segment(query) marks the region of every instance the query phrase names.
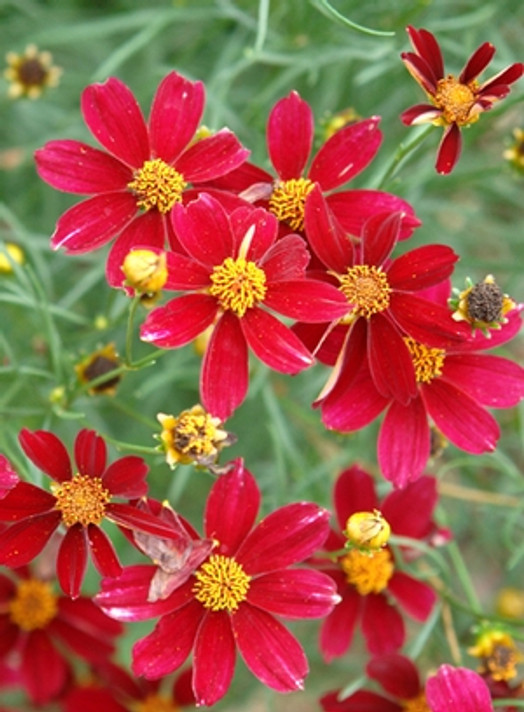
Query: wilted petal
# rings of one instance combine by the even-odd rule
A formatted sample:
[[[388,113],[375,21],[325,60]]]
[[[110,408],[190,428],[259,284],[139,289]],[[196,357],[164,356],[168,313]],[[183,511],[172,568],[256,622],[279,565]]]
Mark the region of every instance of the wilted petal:
[[[436,675],[429,678],[426,684],[426,696],[432,712],[448,712],[452,710],[460,710],[460,712],[493,712],[493,706],[489,690],[485,682],[477,672],[464,668],[455,668],[449,665],[440,665]]]
[[[311,150],[314,126],[313,113],[307,102],[302,99],[297,92],[293,91],[286,97],[278,101],[270,112],[267,129],[268,150],[271,161],[281,180],[285,181],[291,179],[301,177]]]
[[[23,427],[19,434],[19,442],[25,454],[36,466],[55,480],[61,482],[71,479],[72,473],[70,459],[67,451],[64,445],[60,439],[52,433],[44,430],[30,431]]]
[[[193,656],[193,687],[197,706],[203,705],[210,706],[214,704],[225,695],[229,688],[233,677],[236,657],[236,647],[229,615],[223,611],[211,613],[204,617],[197,634]]]
[[[340,599],[336,592],[336,585],[331,577],[319,571],[303,569],[292,569],[273,572],[257,577],[251,581],[247,598],[250,604],[282,617],[291,619],[318,618],[328,615]]]
[[[405,638],[405,629],[402,617],[396,608],[388,602],[387,598],[382,594],[368,594],[365,598],[363,604],[362,629],[369,651],[374,655],[392,652],[397,650],[403,645]]]
[[[151,342],[162,348],[176,348],[184,345],[192,341],[208,327],[213,323],[217,312],[217,302],[212,296],[196,293],[179,296],[149,313],[140,330],[140,338],[144,341]]]
[[[87,535],[85,528],[79,524],[75,524],[68,529],[63,539],[58,552],[56,568],[58,580],[64,593],[72,598],[77,598],[80,593],[80,589],[84,578],[87,566],[87,554],[88,550]]]

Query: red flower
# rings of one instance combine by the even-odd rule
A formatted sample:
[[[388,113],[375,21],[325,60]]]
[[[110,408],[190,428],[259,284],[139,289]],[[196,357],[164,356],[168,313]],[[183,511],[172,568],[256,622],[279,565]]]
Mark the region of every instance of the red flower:
[[[179,535],[156,518],[132,505],[112,501],[115,496],[131,500],[144,496],[147,491],[146,477],[148,469],[144,461],[136,456],[125,456],[106,466],[106,445],[102,438],[90,430],[81,430],[75,439],[74,456],[78,472],[74,474],[69,456],[62,442],[51,432],[41,430],[32,432],[23,428],[19,436],[21,446],[28,458],[53,480],[50,492],[30,483],[20,481],[0,502],[0,521],[15,522],[3,532],[0,541],[0,563],[15,568],[28,564],[40,553],[52,535],[62,523],[67,530],[60,545],[57,558],[57,575],[63,591],[73,598],[78,596],[87,566],[88,550],[96,567],[103,576],[119,576],[122,569],[109,538],[99,526],[105,518],[123,527],[169,538]]]
[[[403,112],[401,119],[405,125],[419,124],[429,122],[446,127],[438,150],[436,166],[437,173],[447,174],[452,171],[459,157],[461,148],[461,128],[477,121],[481,113],[490,109],[510,92],[510,85],[520,78],[524,70],[524,66],[521,62],[514,63],[483,83],[479,83],[477,78],[490,62],[496,51],[494,46],[488,42],[483,43],[470,57],[457,78],[451,74],[445,75],[443,59],[438,42],[432,33],[424,29],[417,30],[409,25],[407,31],[415,52],[402,52],[401,57],[408,70],[426,93],[431,103],[415,105]]]
[[[248,206],[237,209],[230,214],[211,196],[203,194],[186,206],[175,206],[172,213],[174,229],[186,254],[169,253],[167,263],[169,276],[165,288],[189,292],[150,312],[141,330],[141,338],[164,348],[175,348],[187,344],[213,324],[213,331],[204,356],[200,385],[203,407],[224,422],[245,398],[248,387],[248,346],[268,367],[284,373],[297,373],[312,364],[312,356],[293,332],[267,310],[272,310],[286,317],[312,322],[342,317],[347,308],[340,292],[327,283],[305,279],[305,270],[309,257],[304,241],[296,235],[289,235],[277,242],[277,219],[265,211]]]
[[[173,206],[182,200],[182,195],[187,186],[216,178],[239,166],[249,153],[229,130],[225,129],[211,136],[195,141],[195,135],[204,109],[204,88],[201,82],[192,82],[172,71],[162,81],[156,91],[147,125],[131,90],[117,78],[111,78],[103,84],[94,84],[87,87],[82,94],[82,111],[88,128],[106,151],[102,151],[75,140],[51,141],[35,153],[38,174],[55,188],[68,192],[93,196],[68,210],[59,220],[51,242],[54,248],[64,247],[68,252],[77,254],[94,250],[119,235],[108,257],[107,276],[110,285],[121,286],[123,277],[120,267],[126,254],[135,245],[162,247],[169,230],[168,215]]]
[[[435,676],[428,678],[426,686],[426,694],[431,712],[449,712],[449,710],[459,710],[463,712],[493,712],[493,707],[489,690],[485,682],[479,674],[469,669],[445,665],[441,665]]]
[[[354,548],[337,558],[336,562],[323,568],[336,582],[342,601],[325,620],[321,628],[320,648],[327,662],[348,652],[359,618],[368,650],[374,654],[390,653],[401,647],[405,638],[403,618],[391,601],[396,600],[410,616],[419,621],[426,620],[436,600],[434,592],[428,585],[397,569],[391,549],[386,547],[370,554]],[[425,477],[401,491],[392,492],[379,504],[372,477],[358,466],[354,466],[340,473],[334,488],[334,504],[338,528],[330,534],[325,547],[326,551],[341,551],[347,540],[342,534],[349,516],[357,512],[371,512],[377,508],[389,524],[393,534],[418,539],[428,539],[434,532],[435,526],[431,519],[437,500],[435,479]]]
[[[55,594],[51,583],[34,576],[27,568],[12,572],[15,576],[0,575],[0,654],[18,673],[18,680],[35,704],[45,704],[60,694],[72,675],[72,669],[69,661],[72,654],[92,663],[105,661],[114,651],[114,640],[123,630],[121,624],[109,618],[87,598],[81,596],[75,600]]]
[[[152,679],[161,677],[179,668],[193,650],[193,689],[198,705],[213,705],[227,692],[233,677],[237,647],[249,670],[267,686],[281,692],[301,689],[308,670],[307,660],[300,645],[274,615],[292,619],[323,617],[329,613],[338,599],[332,579],[320,572],[292,566],[310,557],[323,543],[328,533],[329,513],[315,504],[302,502],[287,505],[273,512],[255,526],[261,496],[255,480],[240,461],[236,461],[231,470],[217,479],[208,498],[204,519],[205,536],[217,542],[215,549],[193,575],[164,599],[148,602],[147,598],[155,567],[129,566],[118,580],[105,580],[95,600],[107,614],[124,621],[139,620],[162,616],[153,632],[135,644],[133,651],[133,669],[135,673]]]

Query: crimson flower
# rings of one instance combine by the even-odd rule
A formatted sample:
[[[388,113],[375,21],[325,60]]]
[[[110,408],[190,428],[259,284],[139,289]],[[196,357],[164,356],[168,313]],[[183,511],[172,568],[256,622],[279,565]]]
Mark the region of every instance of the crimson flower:
[[[168,280],[163,288],[187,292],[151,311],[141,329],[141,338],[163,348],[175,348],[187,344],[209,327],[214,326],[204,356],[200,382],[201,400],[206,411],[224,422],[245,398],[248,388],[248,346],[268,367],[284,373],[294,374],[313,364],[312,356],[292,330],[275,317],[268,309],[289,318],[312,322],[340,318],[347,309],[343,295],[330,284],[304,278],[309,255],[302,238],[291,234],[277,241],[278,224],[276,218],[262,209],[247,205],[228,213],[216,199],[204,193],[186,206],[176,205],[172,212],[173,226],[185,254],[172,252],[167,255]]]
[[[95,601],[109,615],[126,622],[161,616],[153,632],[136,643],[133,649],[133,673],[152,679],[159,678],[179,668],[193,651],[193,689],[198,705],[213,705],[227,692],[233,676],[237,649],[251,672],[268,687],[283,692],[301,689],[308,670],[307,661],[300,644],[274,616],[292,619],[315,618],[327,615],[338,600],[332,580],[322,572],[293,566],[308,558],[323,544],[328,532],[329,512],[313,503],[299,502],[279,508],[255,525],[261,495],[254,477],[245,469],[241,460],[236,460],[229,471],[217,478],[208,497],[204,518],[205,536],[216,541],[216,546],[210,555],[187,580],[164,599],[147,601],[155,566],[134,566],[126,568],[120,578],[104,580]]]
[[[494,712],[491,697],[487,684],[478,673],[468,669],[445,664],[440,666],[436,674],[428,679],[426,685],[426,695],[431,712],[449,712],[449,710],[459,710],[463,712]]]
[[[92,84],[83,91],[81,103],[84,119],[90,131],[105,151],[76,140],[59,140],[49,142],[35,153],[37,169],[41,178],[58,190],[93,196],[67,210],[59,220],[50,244],[56,249],[62,247],[69,253],[84,253],[98,248],[118,236],[109,255],[107,266],[107,279],[112,286],[121,286],[123,279],[121,268],[124,257],[135,244],[162,248],[170,229],[167,217],[173,206],[180,201],[187,186],[216,178],[239,166],[249,154],[228,129],[199,140],[196,134],[204,107],[204,88],[202,82],[192,82],[172,71],[162,81],[156,91],[147,125],[131,90],[117,78],[110,78],[103,84]]]
[[[348,652],[359,618],[367,647],[374,655],[392,652],[401,647],[405,638],[404,622],[392,599],[399,603],[409,615],[419,621],[426,620],[436,600],[435,594],[429,586],[397,568],[392,550],[388,546],[371,553],[352,548],[346,554],[338,554],[335,562],[321,566],[334,580],[342,600],[321,625],[320,648],[327,662]],[[389,524],[394,535],[427,540],[436,532],[431,517],[437,501],[435,478],[424,477],[403,490],[391,492],[379,503],[372,476],[358,466],[353,466],[339,474],[334,489],[334,507],[338,530],[332,530],[324,548],[332,552],[343,550],[346,540],[342,533],[350,516],[358,512],[379,511]]]
[[[179,535],[155,517],[128,503],[113,502],[114,496],[134,501],[147,493],[146,475],[149,469],[143,460],[135,456],[123,457],[106,466],[107,455],[105,441],[92,430],[82,429],[75,438],[74,453],[77,471],[73,473],[72,465],[65,446],[53,433],[43,430],[33,431],[22,429],[19,439],[23,451],[34,464],[53,480],[50,492],[31,483],[20,481],[0,502],[0,521],[13,523],[3,532],[0,541],[0,564],[15,568],[28,564],[40,553],[54,532],[62,525],[67,528],[57,554],[57,573],[59,582],[64,592],[74,598],[78,595],[86,571],[88,550],[98,571],[105,576],[118,576],[122,569],[110,540],[100,526],[103,520],[107,519],[123,527],[169,538]]]
[[[402,113],[401,120],[406,125],[419,124],[428,122],[446,127],[438,151],[436,165],[437,172],[448,175],[453,169],[459,157],[461,149],[461,129],[477,121],[481,113],[490,109],[510,92],[510,85],[520,78],[524,70],[524,64],[518,62],[511,65],[483,83],[479,83],[477,78],[489,64],[497,49],[490,43],[486,42],[476,49],[470,57],[458,77],[450,74],[445,75],[443,59],[439,44],[432,33],[424,29],[418,30],[410,26],[406,29],[415,52],[403,52],[401,57],[407,69],[426,93],[431,103],[412,106]]]
[[[33,703],[44,704],[55,698],[62,692],[72,673],[70,662],[72,654],[91,663],[104,662],[114,651],[114,640],[124,630],[120,623],[109,618],[88,598],[80,597],[74,600],[54,592],[52,583],[35,575],[26,566],[7,575],[0,574],[0,655],[18,674],[18,682],[27,692]]]

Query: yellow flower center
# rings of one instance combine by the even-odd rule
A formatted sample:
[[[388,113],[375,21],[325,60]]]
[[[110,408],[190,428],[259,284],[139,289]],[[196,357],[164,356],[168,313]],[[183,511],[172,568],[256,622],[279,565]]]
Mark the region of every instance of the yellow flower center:
[[[147,211],[154,207],[162,213],[168,213],[174,205],[182,200],[182,193],[187,184],[182,175],[171,166],[167,164],[161,159],[157,159],[145,161],[142,167],[134,173],[134,179],[128,184],[128,188],[133,192],[137,199],[137,207]]]
[[[277,183],[273,191],[269,201],[269,210],[281,221],[286,223],[294,230],[304,230],[304,225],[305,203],[307,196],[314,187],[314,183],[308,179],[302,178],[297,178]]]
[[[175,704],[172,700],[170,700],[165,697],[154,694],[150,694],[145,699],[134,704],[132,707],[133,712],[179,712],[179,706]]]
[[[391,288],[387,280],[387,276],[380,267],[365,265],[357,265],[348,269],[346,275],[339,275],[340,289],[350,303],[354,305],[355,316],[363,316],[367,318],[388,308],[390,299]]]
[[[417,697],[406,700],[403,704],[403,708],[402,708],[404,712],[431,712],[426,699],[425,693],[421,692]]]
[[[210,277],[212,284],[209,289],[209,293],[218,299],[221,307],[224,311],[230,310],[240,317],[244,316],[247,310],[251,308],[264,299],[267,291],[265,273],[253,262],[241,257],[234,259],[228,256],[221,265],[215,267]]]
[[[476,98],[475,90],[477,86],[476,82],[471,82],[469,85],[458,82],[456,78],[450,75],[439,80],[434,98],[435,105],[443,111],[443,117],[448,124],[455,123],[460,126],[466,125],[475,122],[478,118],[478,114],[470,114],[471,109],[475,102]]]
[[[111,493],[104,487],[101,478],[91,477],[86,475],[76,474],[71,480],[59,485],[52,483],[51,488],[57,501],[55,507],[62,512],[62,522],[68,527],[78,523],[85,527],[91,524],[99,525],[104,518],[106,505],[111,500]]]
[[[16,595],[8,604],[9,615],[12,622],[24,631],[30,631],[45,628],[58,612],[57,599],[52,592],[50,584],[36,579],[21,580],[17,587]]]
[[[446,353],[444,349],[428,347],[416,341],[410,337],[405,337],[404,340],[410,353],[415,371],[415,378],[418,383],[429,383],[435,378],[441,375]]]
[[[375,552],[369,553],[364,553],[357,549],[351,549],[340,561],[341,568],[346,575],[347,582],[354,585],[360,595],[367,595],[371,593],[379,593],[385,589],[394,571],[394,566],[391,555],[388,549],[381,549]]]
[[[200,461],[206,461],[215,457],[218,453],[219,448],[227,443],[228,433],[220,427],[220,420],[206,412],[201,406],[197,405],[190,410],[183,411],[178,417],[172,415],[158,414],[157,417],[163,428],[160,438],[165,448],[168,463],[172,466],[178,463],[187,464],[195,460]]]
[[[517,673],[516,665],[524,659],[524,657],[518,649],[512,637],[508,634],[499,630],[492,630],[484,632],[480,635],[475,646],[467,651],[472,655],[481,658],[480,672],[487,674],[495,681],[507,681],[516,677]]]
[[[355,513],[348,518],[346,525],[345,534],[349,543],[358,547],[373,549],[381,549],[387,542],[391,532],[390,525],[378,509],[374,509],[373,512],[364,511]]]
[[[246,599],[251,577],[246,574],[242,566],[232,558],[221,555],[212,555],[208,561],[203,564],[195,574],[197,580],[193,588],[196,599],[203,604],[205,608],[215,611],[226,610],[230,612],[237,610],[239,605]]]

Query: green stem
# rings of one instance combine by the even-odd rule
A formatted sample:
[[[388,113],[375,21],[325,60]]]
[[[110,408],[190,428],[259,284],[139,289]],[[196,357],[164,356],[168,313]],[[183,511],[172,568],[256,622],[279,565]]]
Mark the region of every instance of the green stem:
[[[254,45],[254,51],[259,52],[264,46],[267,34],[268,26],[268,20],[270,5],[270,0],[259,0],[258,17],[257,33]]]
[[[333,8],[327,0],[310,0],[311,4],[319,11],[330,19],[335,21],[361,33],[373,36],[393,36],[396,34],[391,31],[384,31],[376,30],[362,26],[350,20]]]
[[[467,566],[455,541],[448,543],[448,551],[454,567],[463,589],[472,612],[477,616],[482,616],[482,608],[471,580]]]
[[[133,330],[135,313],[140,302],[140,296],[135,296],[132,300],[129,309],[127,324],[125,355],[125,363],[130,368],[133,361],[132,356]]]
[[[386,169],[382,177],[379,181],[377,187],[379,189],[383,189],[386,185],[394,176],[402,161],[420,145],[433,130],[433,124],[425,127],[423,131],[418,131],[412,139],[405,143],[401,143],[394,155],[389,165]]]

